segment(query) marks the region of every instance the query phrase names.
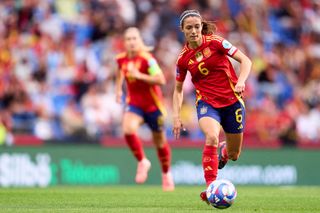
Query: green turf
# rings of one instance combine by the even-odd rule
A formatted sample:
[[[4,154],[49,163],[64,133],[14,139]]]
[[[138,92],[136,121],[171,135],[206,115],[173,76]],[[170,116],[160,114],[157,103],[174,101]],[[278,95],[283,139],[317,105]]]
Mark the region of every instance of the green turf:
[[[174,192],[170,192],[164,193],[159,186],[106,186],[104,187],[55,187],[40,189],[42,188],[10,188],[8,189],[0,188],[0,212],[86,212],[122,212],[153,213],[166,212],[164,213],[177,212],[181,213],[190,212],[242,212],[246,213],[253,212],[279,212],[283,213],[288,212],[294,212],[301,213],[320,212],[320,187],[252,187],[238,186],[238,196],[233,206],[225,210],[219,210],[211,207],[200,201],[199,194],[203,187],[185,186],[178,186]]]

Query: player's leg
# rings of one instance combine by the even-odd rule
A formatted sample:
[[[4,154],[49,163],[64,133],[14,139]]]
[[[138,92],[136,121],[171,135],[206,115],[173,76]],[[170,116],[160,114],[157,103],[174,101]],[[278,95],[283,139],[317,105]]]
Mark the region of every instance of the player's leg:
[[[162,174],[162,187],[164,191],[173,191],[174,189],[174,183],[172,175],[170,170],[171,162],[171,150],[169,145],[166,139],[164,131],[159,131],[161,132],[152,131],[153,139],[157,152],[158,158],[160,163]]]
[[[218,158],[217,149],[219,141],[219,136],[220,126],[219,122],[214,119],[210,117],[204,117],[199,120],[199,125],[201,129],[205,136],[205,144],[202,155],[202,163],[206,185],[207,187],[212,181],[216,180],[217,176],[218,168]],[[204,191],[200,193],[200,197],[202,201],[205,201],[208,205],[209,203],[207,199],[206,192],[206,191]]]
[[[234,161],[236,161],[239,157],[241,152],[243,139],[243,133],[226,133],[226,142],[227,140],[226,146],[228,158]]]
[[[219,122],[214,119],[210,117],[204,117],[199,120],[199,125],[201,129],[205,136],[205,145],[203,151],[202,158],[202,162],[205,180],[207,186],[213,181],[215,180],[217,176],[218,166],[218,156],[217,149],[219,141],[219,138],[220,126]]]
[[[149,169],[150,169],[151,165],[150,161],[146,158],[141,140],[139,138],[137,135],[137,131],[140,126],[144,121],[142,116],[141,114],[142,112],[138,109],[133,107],[129,107],[128,111],[125,112],[123,120],[123,130],[125,137],[125,139],[133,154],[137,160],[138,161],[136,177],[135,176],[135,181],[138,183],[143,183],[146,181]]]
[[[205,144],[202,155],[202,163],[204,174],[205,181],[207,186],[216,179],[218,170],[218,158],[217,149],[219,141],[220,125],[220,118],[219,111],[203,101],[199,101],[197,107],[197,113],[199,122],[199,126],[205,136]],[[206,196],[206,192],[204,190],[200,195],[202,200],[209,204]]]
[[[166,138],[164,130],[164,119],[163,115],[160,110],[150,113],[146,114],[146,122],[149,126],[152,131],[153,141],[156,149],[162,172],[162,186],[164,191],[173,191],[174,189],[174,184],[172,175],[170,171],[171,161],[171,150]]]
[[[245,111],[244,104],[239,101],[232,105],[224,109],[222,115],[223,113],[221,124],[225,132],[226,138],[226,142],[221,145],[219,153],[219,169],[223,168],[226,164],[229,158],[234,161],[238,159],[240,155],[242,147],[243,137],[243,131],[245,124]]]

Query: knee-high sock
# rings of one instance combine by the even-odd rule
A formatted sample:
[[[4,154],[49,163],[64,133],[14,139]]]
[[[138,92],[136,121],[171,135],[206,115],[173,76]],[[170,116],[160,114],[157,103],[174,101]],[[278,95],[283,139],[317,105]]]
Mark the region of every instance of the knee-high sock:
[[[202,161],[204,176],[206,183],[207,187],[212,181],[216,180],[217,176],[218,168],[218,160],[217,147],[206,145],[205,146],[203,150]]]
[[[126,134],[125,137],[125,139],[133,154],[138,161],[141,161],[145,156],[141,140],[140,140],[136,134]]]
[[[168,143],[165,143],[162,148],[157,148],[157,152],[158,156],[161,166],[162,171],[163,173],[167,173],[169,171],[171,163],[171,151],[170,147]]]

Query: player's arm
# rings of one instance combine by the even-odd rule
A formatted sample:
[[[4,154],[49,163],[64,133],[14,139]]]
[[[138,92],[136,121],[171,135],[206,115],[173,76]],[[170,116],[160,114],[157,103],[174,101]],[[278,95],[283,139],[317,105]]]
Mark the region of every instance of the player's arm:
[[[124,75],[122,71],[117,67],[116,72],[116,101],[117,103],[121,103],[123,92],[122,87],[124,79]]]
[[[143,81],[150,84],[163,85],[167,82],[166,81],[164,76],[162,72],[155,74],[156,75],[145,74],[138,71],[137,72],[135,76],[136,79],[139,80]]]
[[[240,63],[240,73],[239,75],[237,84],[235,86],[235,92],[239,93],[240,95],[244,92],[245,88],[245,82],[247,79],[251,70],[252,61],[243,53],[239,50],[237,50],[237,52],[231,57],[233,58]]]
[[[166,81],[161,69],[158,64],[154,58],[150,58],[148,61],[148,74],[143,73],[138,70],[134,65],[129,67],[128,68],[130,77],[132,77],[145,82],[149,84],[165,85]]]
[[[175,138],[178,139],[180,135],[180,132],[183,126],[180,117],[180,113],[182,105],[183,99],[183,82],[178,81],[176,80],[175,86],[173,94],[173,133]]]

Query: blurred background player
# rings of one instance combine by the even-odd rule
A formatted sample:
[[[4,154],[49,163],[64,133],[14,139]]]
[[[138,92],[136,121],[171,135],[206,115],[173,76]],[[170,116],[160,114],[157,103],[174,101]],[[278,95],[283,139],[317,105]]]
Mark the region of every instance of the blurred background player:
[[[228,41],[214,34],[215,30],[215,25],[203,20],[200,14],[197,10],[185,10],[180,17],[180,27],[185,36],[186,43],[179,56],[177,61],[176,78],[176,83],[173,96],[173,118],[174,122],[173,131],[176,139],[179,137],[182,126],[180,114],[183,97],[183,84],[188,70],[191,75],[193,83],[196,89],[196,104],[199,126],[205,136],[205,144],[202,157],[202,162],[205,180],[207,186],[216,179],[218,168],[222,169],[229,159],[234,161],[238,159],[241,151],[245,118],[245,107],[242,98],[245,87],[245,82],[248,77],[251,67],[251,60]],[[240,73],[238,78],[234,69],[227,56],[231,57],[240,63]],[[225,133],[226,142],[219,143],[219,135],[221,125]],[[207,201],[205,191],[200,194],[202,200]],[[219,157],[217,153],[218,143],[220,146]]]
[[[142,143],[136,134],[138,129],[144,122],[148,125],[152,132],[153,143],[156,147],[162,171],[162,185],[164,191],[170,191],[174,190],[174,184],[172,176],[170,172],[171,156],[171,151],[166,139],[164,128],[164,117],[166,112],[162,102],[162,93],[159,85],[164,85],[166,81],[162,72],[156,60],[149,52],[150,48],[145,45],[137,28],[131,27],[125,31],[124,36],[126,52],[120,53],[117,57],[118,68],[116,90],[116,100],[120,103],[123,95],[122,86],[125,79],[127,87],[126,107],[123,119],[123,130],[126,141],[138,162],[135,180],[138,183],[143,183],[146,181],[151,164],[145,155]]]

